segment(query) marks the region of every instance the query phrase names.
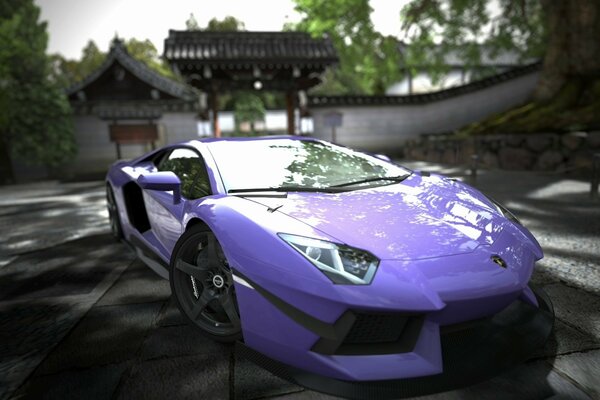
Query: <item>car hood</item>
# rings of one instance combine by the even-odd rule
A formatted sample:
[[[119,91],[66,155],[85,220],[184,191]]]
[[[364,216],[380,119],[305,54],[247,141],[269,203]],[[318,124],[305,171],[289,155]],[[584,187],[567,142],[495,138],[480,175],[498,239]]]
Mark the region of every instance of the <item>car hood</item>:
[[[251,199],[264,205],[272,211],[282,213],[303,222],[345,244],[370,251],[381,259],[420,259],[471,252],[480,245],[491,245],[500,234],[507,220],[497,211],[483,195],[471,187],[438,175],[424,176],[414,174],[401,183],[340,193],[315,193],[297,192],[289,193],[287,198],[260,197]]]

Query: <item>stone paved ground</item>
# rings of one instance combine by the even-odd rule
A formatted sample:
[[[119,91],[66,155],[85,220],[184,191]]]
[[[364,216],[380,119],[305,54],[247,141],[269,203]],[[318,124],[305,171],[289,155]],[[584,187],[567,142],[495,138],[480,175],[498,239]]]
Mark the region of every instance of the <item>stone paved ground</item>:
[[[54,399],[83,398],[96,399],[163,398],[228,399],[334,399],[329,396],[305,390],[275,377],[236,355],[232,347],[206,340],[185,323],[172,303],[168,284],[134,258],[127,246],[113,242],[108,233],[102,183],[61,184],[48,183],[0,188],[0,391],[0,399]],[[588,200],[588,183],[562,176],[495,171],[481,173],[476,185],[511,208],[534,233],[544,248],[546,256],[538,265],[533,279],[546,288],[553,300],[558,318],[554,337],[531,361],[501,376],[467,389],[425,397],[429,399],[579,399],[600,398],[600,206]],[[421,163],[410,163],[411,167],[455,175],[464,175],[462,170]]]

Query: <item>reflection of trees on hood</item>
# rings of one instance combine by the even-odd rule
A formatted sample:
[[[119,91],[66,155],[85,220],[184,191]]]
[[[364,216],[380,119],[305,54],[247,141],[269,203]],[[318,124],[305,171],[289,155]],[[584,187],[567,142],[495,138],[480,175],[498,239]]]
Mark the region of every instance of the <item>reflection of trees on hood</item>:
[[[342,152],[333,148],[318,143],[310,142],[300,142],[301,144],[297,146],[287,146],[291,151],[295,150],[295,154],[292,161],[286,169],[291,173],[286,178],[286,184],[290,184],[314,187],[324,187],[346,182],[350,179],[360,179],[366,176],[377,176],[384,175],[385,171],[383,167],[373,165],[361,157],[356,155],[351,152]]]

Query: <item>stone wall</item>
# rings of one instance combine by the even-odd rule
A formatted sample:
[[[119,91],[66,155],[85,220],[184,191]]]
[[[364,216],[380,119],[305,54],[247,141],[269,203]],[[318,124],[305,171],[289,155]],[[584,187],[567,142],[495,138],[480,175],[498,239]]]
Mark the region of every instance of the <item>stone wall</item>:
[[[487,168],[496,168],[512,170],[571,171],[591,168],[593,153],[600,153],[600,130],[591,132],[553,133],[527,134],[506,134],[482,136],[466,139],[459,139],[451,135],[423,135],[418,139],[411,140],[404,142],[404,158],[411,159],[458,165],[472,164],[472,155],[478,154],[478,165]]]

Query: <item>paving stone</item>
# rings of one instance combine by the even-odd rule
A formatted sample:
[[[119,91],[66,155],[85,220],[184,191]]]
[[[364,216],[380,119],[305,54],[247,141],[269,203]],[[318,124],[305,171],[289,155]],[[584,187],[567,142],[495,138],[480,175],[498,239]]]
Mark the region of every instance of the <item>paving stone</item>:
[[[553,357],[557,355],[579,351],[584,351],[594,349],[600,349],[600,341],[594,339],[594,337],[586,333],[584,333],[556,319],[554,326],[554,331],[552,335],[548,340],[544,348],[538,350],[532,358],[549,357]]]
[[[185,317],[181,313],[175,303],[175,300],[171,297],[167,303],[163,307],[157,319],[157,325],[162,326],[168,326],[187,325],[189,324]]]
[[[302,391],[303,388],[279,378],[244,358],[236,356],[235,363],[234,377],[235,387],[235,398],[249,400],[267,398],[273,396]]]
[[[121,276],[117,282],[105,293],[98,303],[101,306],[106,305],[129,304],[149,302],[163,301],[169,298],[171,294],[170,286],[168,281],[162,278],[140,261],[136,259]]]
[[[120,380],[122,375],[128,367],[129,363],[120,363],[122,364],[111,365],[83,370],[72,370],[50,375],[40,376],[31,379],[13,396],[13,400],[38,399],[110,399]]]
[[[110,235],[98,235],[73,241],[56,247],[35,252],[20,256],[10,264],[0,269],[0,300],[9,300],[13,301],[20,298],[40,298],[87,294],[91,292],[110,272],[123,265],[127,265],[132,259],[133,254],[122,244],[115,242]]]
[[[508,400],[521,399],[536,400],[549,399],[590,400],[590,397],[566,379],[554,372],[549,364],[543,361],[538,361],[522,365],[490,380],[465,388],[457,390],[412,398],[416,400]],[[281,400],[298,400],[302,399],[323,400],[337,398],[306,390],[308,391],[269,398]]]
[[[35,374],[48,374],[70,369],[105,365],[119,363],[132,359],[142,344],[149,329],[152,325],[162,304],[158,303],[142,304],[98,307],[92,309],[69,334],[61,344],[54,349],[39,367]]]
[[[10,394],[16,390],[21,384],[31,373],[44,357],[44,353],[34,351],[28,354],[23,354],[16,356],[0,357],[0,399],[3,400],[8,398]]]
[[[204,354],[198,355],[148,361],[135,365],[127,378],[117,390],[116,398],[125,400],[134,399],[156,400],[173,399],[193,399],[220,400],[230,398],[229,379],[229,354]]]
[[[73,326],[81,316],[81,310],[66,304],[16,304],[0,307],[0,357],[5,357],[26,354],[38,350],[54,346]]]
[[[273,400],[277,399],[278,400],[326,400],[343,399],[343,398],[335,396],[328,395],[321,393],[308,390],[303,390],[295,393],[285,394],[280,396],[266,397],[266,399]],[[422,398],[425,399],[425,397]]]
[[[222,354],[228,354],[231,350],[232,345],[223,344],[210,339],[202,335],[197,328],[190,325],[179,325],[181,326],[160,327],[152,331],[144,343],[141,352],[141,358],[145,360],[150,359],[164,357],[174,357],[198,354],[207,354],[211,353]]]
[[[585,391],[592,395],[595,398],[600,398],[600,350],[594,350],[592,351],[575,353],[558,357],[554,362],[554,367],[558,370],[563,373],[583,387]]]
[[[545,290],[553,301],[556,317],[563,321],[576,327],[580,330],[592,336],[596,340],[600,341],[600,297],[586,292],[580,289],[571,288],[560,284],[546,286]]]
[[[105,189],[104,182],[94,182],[90,184],[64,184],[56,182],[39,183],[28,185],[13,185],[1,188],[0,205],[0,236],[4,239],[0,243],[0,252],[7,254],[14,254],[49,248],[58,244],[93,234],[109,232],[108,215],[106,210]]]

